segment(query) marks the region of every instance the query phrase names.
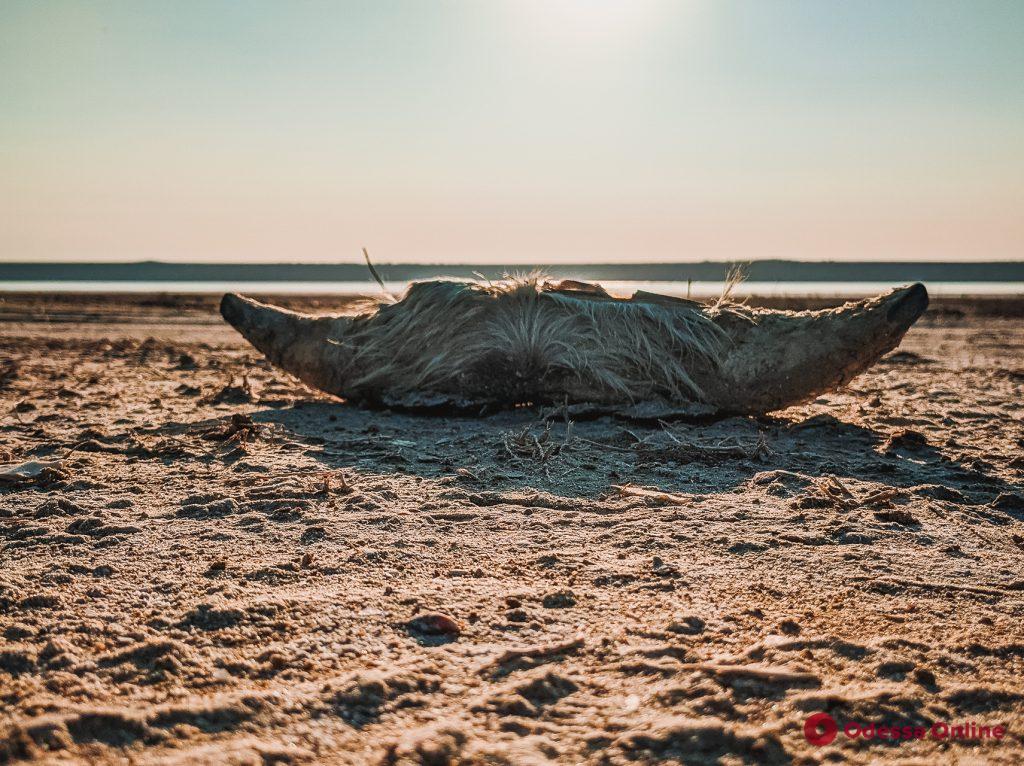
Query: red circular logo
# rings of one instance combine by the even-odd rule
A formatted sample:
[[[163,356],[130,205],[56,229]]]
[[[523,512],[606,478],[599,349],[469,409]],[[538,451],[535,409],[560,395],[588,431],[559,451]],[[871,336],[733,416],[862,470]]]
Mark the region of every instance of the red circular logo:
[[[836,737],[838,730],[838,726],[835,720],[829,715],[825,713],[816,713],[807,718],[804,725],[804,733],[807,740],[811,745],[822,746],[830,744]]]

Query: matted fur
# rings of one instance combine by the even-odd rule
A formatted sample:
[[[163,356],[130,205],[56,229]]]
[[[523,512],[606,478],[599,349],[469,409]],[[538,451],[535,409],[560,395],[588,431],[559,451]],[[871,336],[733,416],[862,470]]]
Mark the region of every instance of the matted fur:
[[[483,399],[543,400],[567,389],[577,392],[577,397],[594,401],[643,401],[657,396],[671,400],[700,400],[703,393],[686,369],[691,363],[715,367],[729,339],[702,304],[653,296],[656,300],[613,298],[596,286],[553,284],[534,276],[487,284],[457,281],[432,281],[412,284],[400,301],[358,316],[343,337],[331,340],[351,352],[347,379],[352,390],[369,392],[386,390],[391,398],[428,393]]]
[[[841,386],[893,348],[928,305],[927,290],[919,284],[823,311],[790,312],[743,308],[721,301],[710,307],[687,300],[640,292],[627,299],[613,298],[597,285],[545,282],[535,276],[492,284],[452,281],[414,283],[398,302],[374,305],[353,316],[297,314],[234,294],[224,295],[220,313],[273,363],[316,388],[357,403],[407,407],[475,409],[531,403],[574,403],[602,411],[649,417],[655,412],[698,417],[713,414],[756,414],[781,409]]]

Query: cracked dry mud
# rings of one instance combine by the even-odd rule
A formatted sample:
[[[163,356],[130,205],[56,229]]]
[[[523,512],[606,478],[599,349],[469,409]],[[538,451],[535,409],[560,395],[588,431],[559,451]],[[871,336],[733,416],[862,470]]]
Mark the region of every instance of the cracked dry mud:
[[[1019,318],[948,310],[939,301],[896,351],[846,390],[769,418],[662,424],[601,419],[567,424],[561,414],[522,410],[475,419],[361,411],[312,392],[268,366],[216,316],[210,298],[65,298],[7,295],[0,304],[0,463],[54,462],[30,482],[0,484],[0,763],[298,763],[391,764],[1019,763],[1024,757],[1024,331]],[[839,738],[824,748],[807,743],[802,722],[821,710],[840,720],[906,725],[969,721],[1008,728],[1003,740],[880,742]]]

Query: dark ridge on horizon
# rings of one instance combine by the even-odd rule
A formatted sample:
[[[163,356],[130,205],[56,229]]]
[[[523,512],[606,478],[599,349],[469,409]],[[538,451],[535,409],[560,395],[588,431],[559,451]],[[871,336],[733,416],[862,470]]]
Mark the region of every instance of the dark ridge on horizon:
[[[70,262],[66,263],[0,262],[0,281],[242,281],[265,282],[320,281],[370,281],[370,275],[364,263],[274,263],[252,264],[208,263],[180,263],[145,261],[124,263]],[[898,283],[918,281],[970,282],[1024,282],[1024,261],[998,262],[924,262],[902,261],[817,262],[774,260],[760,260],[742,264],[749,281],[822,282],[889,282]],[[480,276],[495,279],[507,274],[540,270],[556,278],[657,281],[722,281],[737,262],[703,261],[691,263],[577,264],[557,264],[546,266],[538,264],[423,264],[381,263],[375,264],[384,278],[391,281],[405,281],[446,276],[461,278]]]

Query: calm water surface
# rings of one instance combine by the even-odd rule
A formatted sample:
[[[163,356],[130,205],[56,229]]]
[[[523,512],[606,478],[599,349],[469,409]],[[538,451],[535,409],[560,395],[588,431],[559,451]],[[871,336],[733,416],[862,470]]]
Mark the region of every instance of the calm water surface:
[[[267,282],[241,281],[70,281],[48,280],[44,281],[0,281],[0,291],[25,292],[172,293],[213,293],[234,292],[262,294],[374,294],[381,290],[375,283],[367,281],[309,282],[289,281]],[[740,284],[733,291],[735,295],[786,296],[861,296],[884,292],[898,285],[879,282],[785,282],[749,281]],[[637,289],[678,296],[709,297],[720,295],[724,287],[723,282],[681,282],[604,281],[603,285],[613,294],[628,295]],[[1024,295],[1024,282],[927,282],[927,288],[932,295]],[[405,282],[387,282],[388,291],[400,293],[407,287]]]

